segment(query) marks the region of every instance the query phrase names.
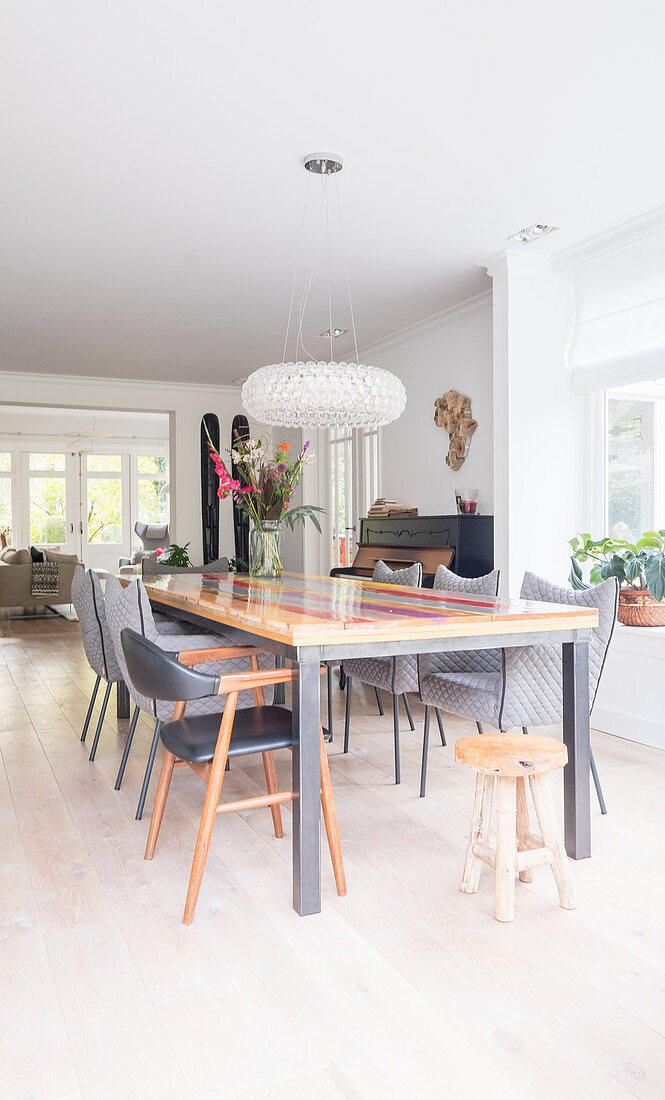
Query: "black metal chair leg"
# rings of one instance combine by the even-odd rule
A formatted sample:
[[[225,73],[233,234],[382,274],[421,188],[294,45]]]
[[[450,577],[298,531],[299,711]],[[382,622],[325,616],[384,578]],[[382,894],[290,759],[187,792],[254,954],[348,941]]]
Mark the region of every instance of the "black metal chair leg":
[[[425,711],[422,754],[420,789],[420,798],[425,797],[426,783],[427,763],[429,740],[430,710],[430,706],[426,706]]]
[[[399,706],[398,708],[399,698],[397,695],[393,695],[393,712],[394,734],[395,770],[395,783],[399,785],[401,781],[400,760],[399,725]]]
[[[112,683],[107,683],[107,685],[103,700],[101,709],[90,755],[88,760],[94,761],[101,732],[105,717],[106,711],[112,688]]]
[[[352,686],[352,677],[346,677],[346,699],[345,718],[344,743],[343,752],[348,754],[349,746],[350,717]]]
[[[528,728],[525,726],[522,727],[522,732],[524,735],[528,735]]]
[[[344,670],[343,665],[340,665],[339,688],[340,690],[344,690],[346,685],[347,680],[347,676]]]
[[[483,734],[483,730],[482,723],[478,721],[476,721],[476,723],[478,734]]]
[[[115,784],[115,791],[120,789],[133,739],[139,715],[140,708],[136,705],[134,711],[129,729],[127,738],[120,765]]]
[[[406,693],[403,693],[402,697],[405,709],[409,723],[411,731],[415,731],[415,727],[407,695]]]
[[[143,782],[137,809],[136,820],[141,820],[149,786],[152,771],[157,748],[162,721],[157,720]]]
[[[604,798],[594,757],[592,750],[590,756],[590,763],[592,775],[602,815],[607,814],[607,809]]]
[[[375,685],[374,689],[378,710],[380,716],[384,716],[384,710],[382,702],[378,688]]]
[[[439,708],[435,708],[435,711],[440,735],[441,739],[442,746],[446,746],[447,742],[446,741],[445,732],[442,717]]]
[[[101,675],[97,675],[94,687],[91,696],[80,740],[81,742],[85,742],[89,725],[91,719],[98,690],[101,679]]]
[[[333,739],[333,714],[332,691],[332,667],[328,664],[326,668],[327,690],[328,729],[330,743]]]

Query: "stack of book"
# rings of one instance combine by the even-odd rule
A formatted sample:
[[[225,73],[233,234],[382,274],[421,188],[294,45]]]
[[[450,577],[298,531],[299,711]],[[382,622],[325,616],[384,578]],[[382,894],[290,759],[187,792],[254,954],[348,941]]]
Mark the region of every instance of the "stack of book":
[[[399,503],[395,500],[387,498],[379,497],[370,508],[368,512],[368,517],[409,517],[418,515],[418,509],[415,507],[410,507]]]

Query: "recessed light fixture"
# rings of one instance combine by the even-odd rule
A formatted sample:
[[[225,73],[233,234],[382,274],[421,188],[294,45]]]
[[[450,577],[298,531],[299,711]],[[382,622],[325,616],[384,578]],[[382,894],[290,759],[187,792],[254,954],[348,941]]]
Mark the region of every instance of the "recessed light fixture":
[[[232,379],[232,383],[240,385],[245,383],[244,382],[248,379],[247,378],[246,376],[240,376]]]
[[[346,334],[349,330],[336,327],[331,330],[329,329],[319,334],[319,337],[324,338],[330,339],[332,337],[333,339]]]
[[[507,239],[521,243],[528,244],[535,240],[547,235],[555,231],[557,231],[558,227],[538,223],[527,227],[516,233],[510,235]]]

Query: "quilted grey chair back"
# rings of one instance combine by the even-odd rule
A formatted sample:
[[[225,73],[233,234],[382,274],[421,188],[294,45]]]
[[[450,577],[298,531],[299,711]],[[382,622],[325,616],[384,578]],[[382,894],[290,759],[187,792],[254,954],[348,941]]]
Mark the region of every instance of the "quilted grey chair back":
[[[502,650],[502,693],[498,717],[499,729],[506,730],[519,726],[545,725],[560,722],[562,714],[562,658],[560,646],[534,646]],[[619,586],[616,578],[611,578],[600,584],[580,592],[553,584],[534,574],[527,572],[524,577],[521,592],[522,599],[598,609],[600,623],[592,632],[589,647],[589,701],[591,710],[595,700],[607,652],[616,620]]]
[[[344,670],[349,676],[398,695],[407,692],[414,692],[418,690],[417,660],[415,655],[404,654],[391,657],[354,658],[343,662]],[[379,583],[415,587],[419,587],[422,580],[422,566],[420,562],[402,569],[393,570],[381,560],[375,564],[372,580]]]
[[[145,552],[152,552],[164,546],[170,546],[170,536],[168,524],[146,524],[137,520],[134,529],[136,534],[141,540]]]
[[[123,679],[122,671],[116,658],[115,650],[107,619],[104,595],[99,577],[92,571],[87,571],[80,565],[75,568],[71,586],[71,597],[80,623],[82,640],[86,656],[93,671],[108,682],[117,682]]]
[[[129,675],[123,653],[121,635],[122,629],[128,627],[161,647],[164,651],[177,653],[190,649],[201,649],[232,644],[224,635],[187,634],[175,635],[164,635],[157,629],[148,597],[143,584],[139,578],[132,580],[124,589],[116,577],[108,576],[106,592],[107,618],[116,656],[123,678],[134,701],[141,709],[163,720],[170,720],[173,715],[173,703],[151,699],[141,694],[133,684]],[[212,676],[250,670],[249,658],[243,657],[195,666]],[[222,697],[191,701],[187,706],[187,714],[191,716],[221,711],[223,703]],[[238,699],[238,708],[254,706],[253,691],[242,691]],[[271,667],[271,656],[263,653],[259,658],[260,668]],[[264,689],[266,704],[272,701],[273,688]]]
[[[419,676],[424,677],[432,673],[447,672],[475,673],[482,676],[499,673],[500,667],[500,649],[461,651],[421,655],[418,662]],[[438,565],[433,582],[433,589],[491,597],[496,597],[498,593],[500,574],[500,570],[494,570],[488,574],[474,578],[460,577],[443,565]]]

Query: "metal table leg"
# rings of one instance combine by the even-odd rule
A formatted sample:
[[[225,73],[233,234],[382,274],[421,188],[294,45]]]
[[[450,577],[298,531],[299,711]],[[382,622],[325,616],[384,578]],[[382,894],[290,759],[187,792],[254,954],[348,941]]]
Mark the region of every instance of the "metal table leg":
[[[568,751],[568,762],[564,769],[564,835],[566,851],[571,858],[579,859],[591,856],[590,799],[590,756],[588,646],[587,642],[569,642],[562,645],[563,670],[563,738]]]
[[[298,664],[299,676],[292,686],[293,738],[292,768],[293,814],[293,905],[299,916],[318,913],[320,909],[320,704],[319,693],[320,667],[318,661],[302,662]]]
[[[116,712],[118,720],[130,717],[130,701],[129,692],[123,680],[117,681],[116,692]]]

